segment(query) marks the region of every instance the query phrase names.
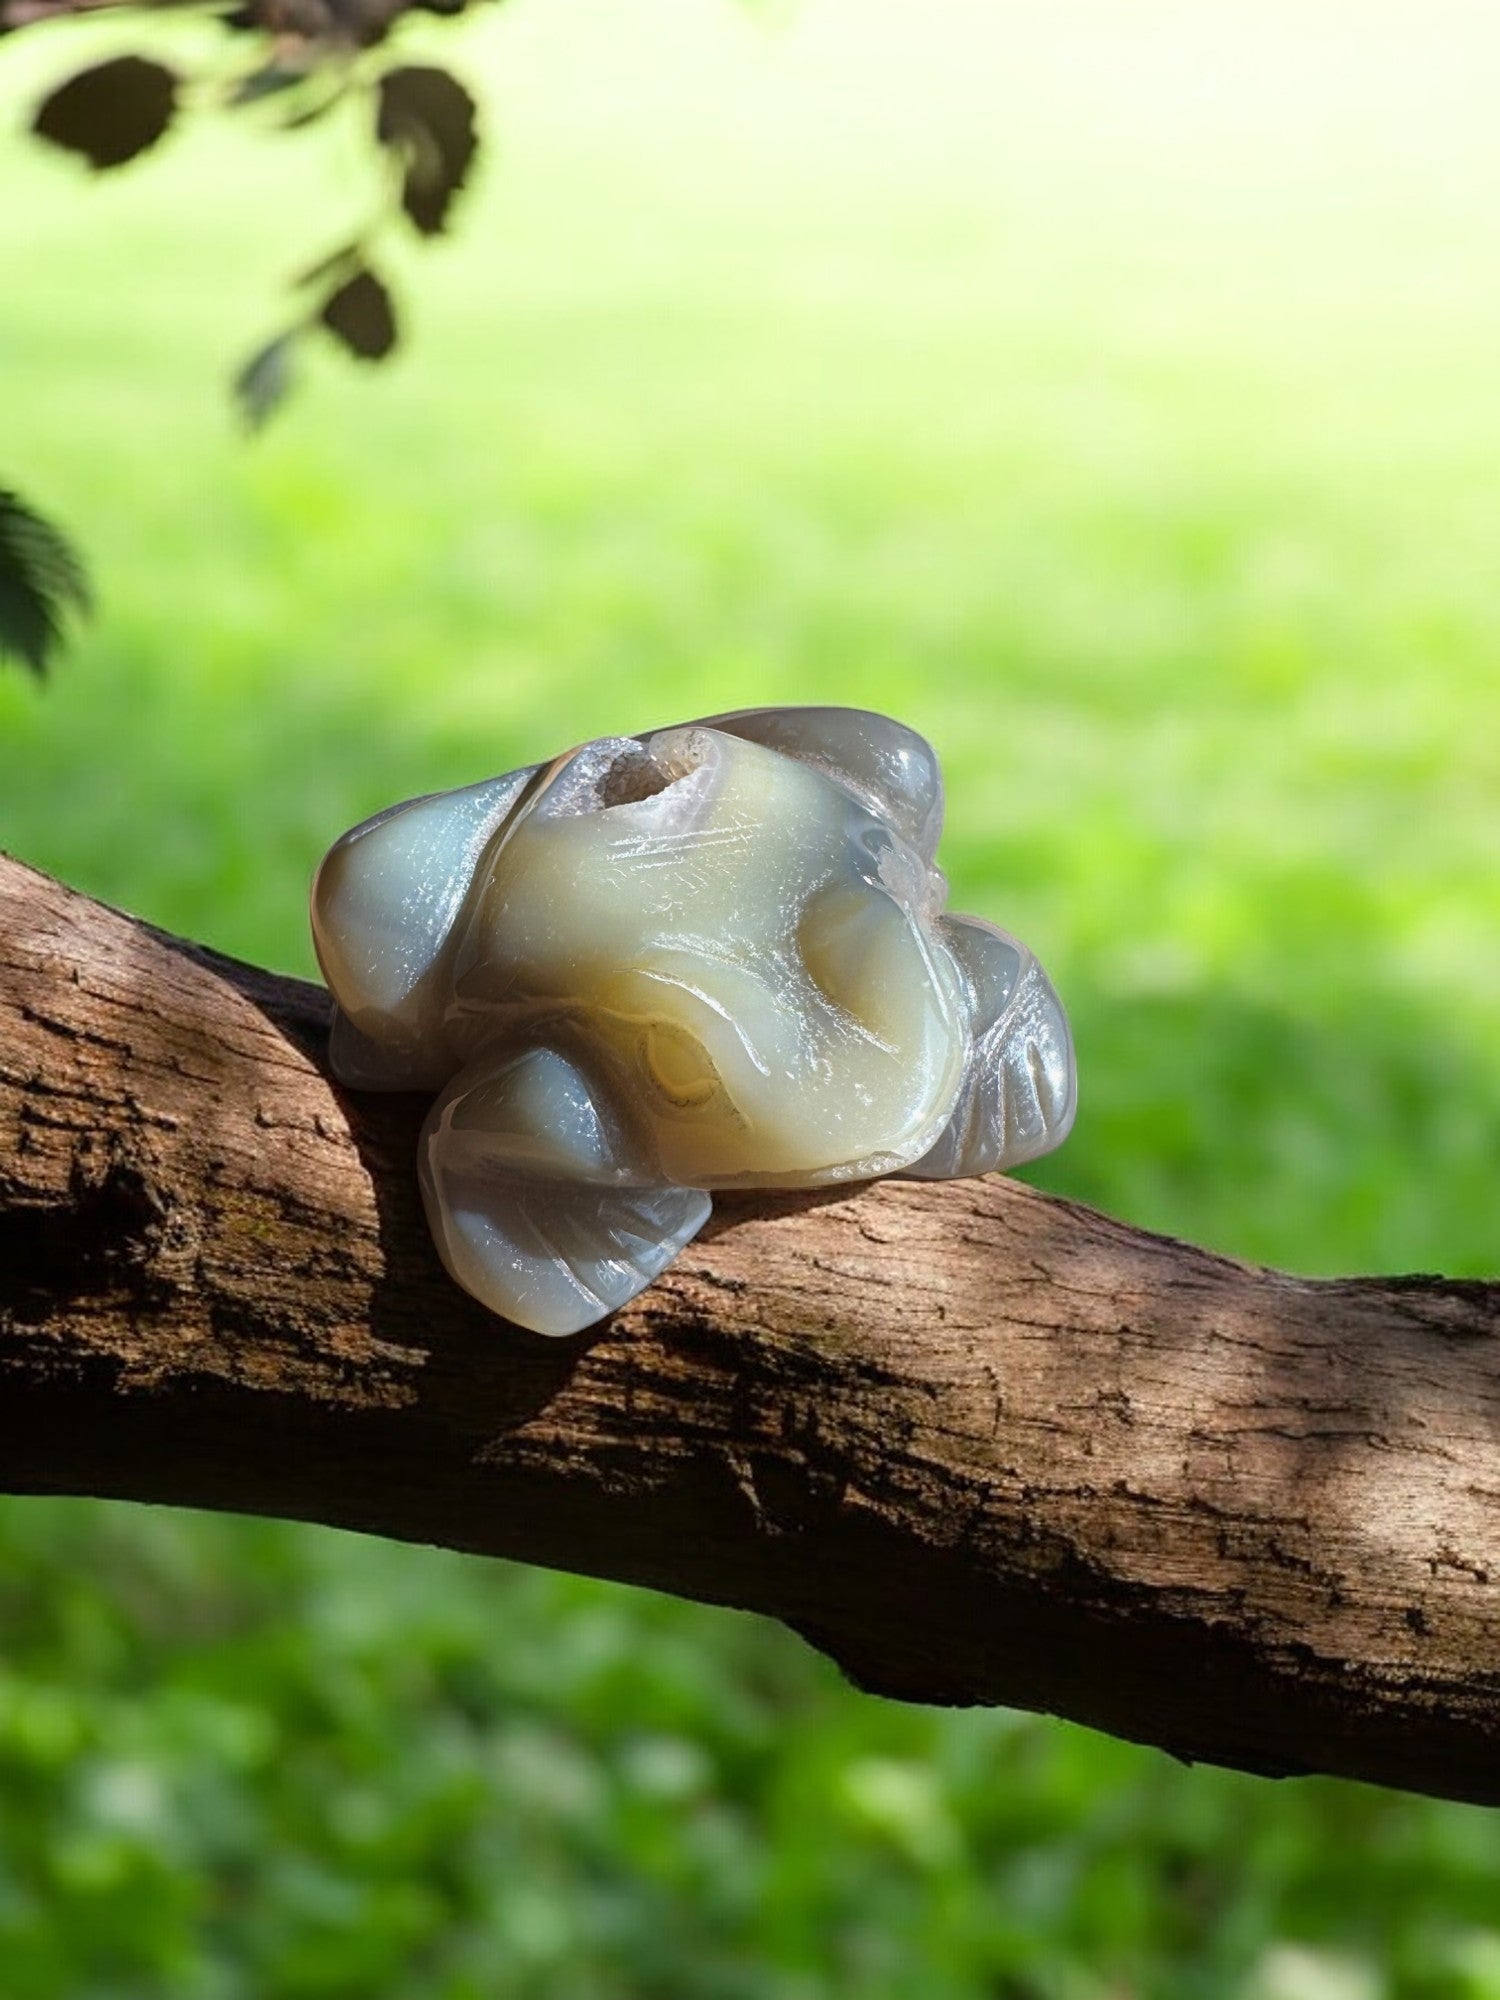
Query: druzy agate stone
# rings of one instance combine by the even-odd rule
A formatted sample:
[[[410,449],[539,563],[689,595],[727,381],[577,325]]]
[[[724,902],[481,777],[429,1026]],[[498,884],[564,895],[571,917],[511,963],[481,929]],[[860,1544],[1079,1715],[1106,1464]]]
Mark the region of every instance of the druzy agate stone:
[[[342,836],[322,862],[312,891],[313,938],[336,1005],[330,1057],[335,1076],[350,1088],[436,1092],[419,1145],[419,1181],[436,1244],[452,1278],[499,1315],[541,1334],[573,1334],[627,1302],[665,1268],[708,1218],[712,1188],[820,1186],[888,1174],[952,1178],[1012,1167],[1058,1146],[1073,1122],[1077,1080],[1066,1016],[1035,956],[985,920],[944,913],[946,882],[934,859],[942,814],[941,776],[932,748],[904,725],[863,710],[807,708],[749,711],[573,748],[549,763],[391,808]]]

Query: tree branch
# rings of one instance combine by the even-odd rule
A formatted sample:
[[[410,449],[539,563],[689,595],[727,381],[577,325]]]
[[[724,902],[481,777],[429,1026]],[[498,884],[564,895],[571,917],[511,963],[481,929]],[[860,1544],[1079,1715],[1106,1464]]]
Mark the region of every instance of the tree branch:
[[[326,996],[165,937],[0,857],[0,1486],[273,1513],[611,1577],[783,1618],[867,1688],[903,1698],[1046,1709],[1189,1756],[1271,1773],[1319,1769],[1456,1797],[1500,1802],[1500,1285],[1427,1278],[1310,1282],[1218,1258],[1006,1182],[880,1183],[848,1193],[720,1198],[711,1227],[664,1279],[590,1341],[555,1343],[503,1329],[447,1282],[431,1249],[413,1182],[418,1101],[341,1094],[322,1067]]]

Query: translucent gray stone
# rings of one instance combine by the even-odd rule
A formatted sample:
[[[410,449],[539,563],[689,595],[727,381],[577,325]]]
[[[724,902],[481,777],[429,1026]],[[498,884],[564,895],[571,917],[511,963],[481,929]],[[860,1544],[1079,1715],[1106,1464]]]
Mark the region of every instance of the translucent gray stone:
[[[971,981],[973,1029],[963,1081],[950,1119],[932,1148],[905,1171],[914,1178],[966,1178],[1022,1164],[1054,1149],[1070,1132],[1076,1110],[1076,1072],[1068,1023],[1059,999],[1036,958],[1015,939],[979,918],[951,915],[940,919],[939,931]]]
[[[342,837],[321,866],[313,891],[313,937],[337,1007],[330,1054],[335,1074],[350,1087],[438,1091],[422,1133],[418,1173],[435,1241],[453,1278],[498,1313],[539,1333],[573,1333],[614,1311],[658,1275],[707,1219],[713,1187],[824,1185],[895,1172],[938,1178],[1018,1165],[1059,1144],[1073,1121],[1077,1087],[1066,1016],[1027,948],[982,920],[942,914],[946,885],[933,857],[942,814],[942,783],[931,747],[900,723],[861,710],[749,710],[631,738],[602,738],[535,768],[389,810]]]

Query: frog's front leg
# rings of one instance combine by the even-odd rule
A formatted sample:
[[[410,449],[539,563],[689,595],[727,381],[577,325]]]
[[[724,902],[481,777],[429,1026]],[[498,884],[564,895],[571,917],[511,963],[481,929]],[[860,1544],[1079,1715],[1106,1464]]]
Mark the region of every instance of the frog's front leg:
[[[702,1189],[655,1184],[605,1086],[569,1056],[546,1045],[483,1053],[455,1076],[435,1101],[422,1130],[418,1171],[428,1218],[444,1264],[457,1283],[491,1309],[530,1331],[550,1335],[574,1334],[625,1304],[657,1277],[706,1221],[712,1202]]]

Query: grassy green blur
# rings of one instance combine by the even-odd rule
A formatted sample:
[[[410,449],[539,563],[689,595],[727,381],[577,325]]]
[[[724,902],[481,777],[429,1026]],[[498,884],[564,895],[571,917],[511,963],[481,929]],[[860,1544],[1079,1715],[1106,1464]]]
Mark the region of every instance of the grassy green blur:
[[[485,87],[492,145],[452,245],[400,257],[411,341],[388,371],[316,361],[298,403],[253,444],[232,435],[222,378],[276,322],[282,281],[370,203],[354,136],[189,132],[138,169],[93,183],[13,137],[11,112],[80,45],[49,30],[0,50],[0,473],[72,528],[94,561],[102,612],[44,691],[0,674],[0,843],[114,901],[229,950],[307,972],[304,887],[321,848],[350,821],[394,798],[487,774],[587,735],[750,702],[833,700],[891,708],[935,739],[950,775],[953,900],[1015,927],[1042,950],[1077,1020],[1084,1106],[1069,1148],[1030,1177],[1144,1223],[1298,1269],[1495,1270],[1500,896],[1500,123],[1492,114],[1500,18],[1473,0],[1291,4],[821,0],[767,16],[715,0],[515,0],[490,20],[412,36]],[[558,2000],[1489,2000],[1500,1995],[1500,1818],[1322,1781],[1279,1785],[1196,1769],[1032,1717],[912,1711],[860,1698],[779,1629],[621,1590],[306,1530],[65,1503],[0,1507],[0,1999]]]

